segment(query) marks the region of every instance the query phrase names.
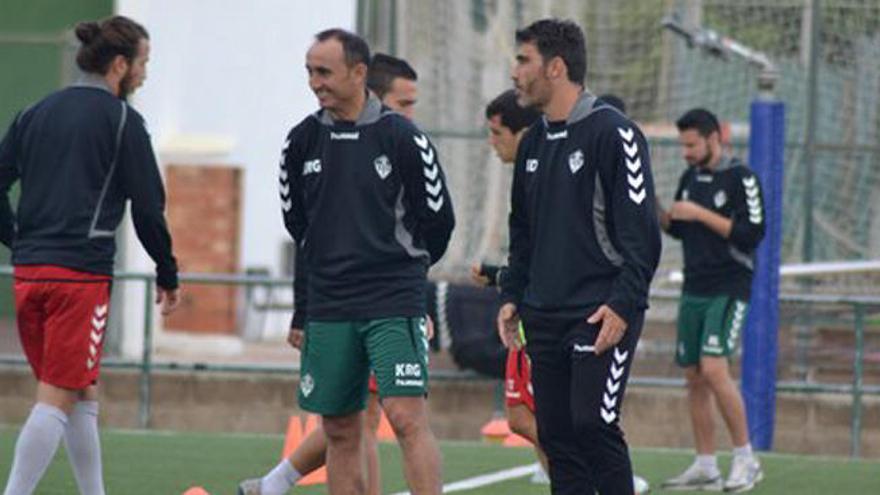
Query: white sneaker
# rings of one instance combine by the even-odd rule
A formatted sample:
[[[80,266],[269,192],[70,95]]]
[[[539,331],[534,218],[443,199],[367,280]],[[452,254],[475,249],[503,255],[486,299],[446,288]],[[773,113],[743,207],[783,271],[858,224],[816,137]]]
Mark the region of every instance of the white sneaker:
[[[650,485],[645,479],[640,477],[641,476],[634,475],[633,478],[634,493],[637,495],[647,494],[650,490]]]
[[[261,495],[261,478],[253,478],[242,481],[239,485],[237,495]]]
[[[539,464],[533,475],[530,479],[531,484],[550,485],[550,480],[548,475],[541,465]]]
[[[690,491],[694,490],[715,491],[722,491],[723,485],[720,473],[708,473],[696,462],[695,462],[678,476],[668,479],[661,484],[661,488],[673,491]]]
[[[759,460],[754,456],[735,456],[733,459],[729,476],[724,485],[724,492],[743,492],[751,490],[755,485],[763,479],[763,473]]]

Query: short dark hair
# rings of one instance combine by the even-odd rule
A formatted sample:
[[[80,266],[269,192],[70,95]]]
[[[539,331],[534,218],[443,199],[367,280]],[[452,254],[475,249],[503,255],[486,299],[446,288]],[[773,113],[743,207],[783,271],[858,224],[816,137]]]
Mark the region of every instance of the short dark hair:
[[[607,93],[598,97],[600,100],[613,107],[622,113],[626,114],[626,107],[625,103],[621,98],[614,94]]]
[[[418,77],[416,71],[405,60],[382,53],[377,53],[373,55],[369,68],[367,78],[367,87],[381,99],[389,92],[394,79],[401,78],[412,81],[417,81]]]
[[[91,73],[106,74],[112,61],[119,55],[123,55],[130,63],[137,56],[138,48],[141,39],[149,39],[149,35],[144,27],[132,19],[122,16],[115,16],[99,21],[80,22],[75,29],[75,34],[81,43],[76,58],[77,65],[84,71]]]
[[[487,105],[485,111],[485,115],[486,119],[490,119],[496,115],[500,116],[501,124],[509,129],[515,134],[522,129],[530,126],[540,117],[541,113],[534,108],[528,107],[522,107],[517,101],[515,90],[511,89],[500,94]]]
[[[561,58],[567,67],[569,81],[583,86],[587,67],[587,61],[584,34],[580,27],[572,21],[555,19],[541,19],[522,29],[516,31],[516,44],[534,43],[538,51],[546,62],[557,56]]]
[[[369,46],[365,40],[356,34],[340,28],[332,28],[320,32],[315,35],[315,39],[319,42],[323,42],[332,39],[338,40],[342,45],[347,66],[352,67],[358,64],[362,63],[368,66],[370,65],[371,58]]]
[[[675,122],[679,132],[683,132],[687,130],[696,130],[703,137],[708,137],[714,132],[718,132],[720,136],[721,129],[718,118],[713,113],[703,108],[695,108],[688,111]]]

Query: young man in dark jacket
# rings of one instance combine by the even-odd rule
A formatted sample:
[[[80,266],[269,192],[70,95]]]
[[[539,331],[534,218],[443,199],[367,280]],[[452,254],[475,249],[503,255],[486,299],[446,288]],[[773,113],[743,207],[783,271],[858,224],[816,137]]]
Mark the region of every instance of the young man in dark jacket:
[[[668,489],[689,490],[698,489],[736,491],[749,491],[764,477],[760,463],[751,448],[742,396],[730,374],[729,360],[733,355],[747,314],[757,246],[763,237],[765,228],[760,181],[744,163],[724,153],[721,144],[721,131],[717,118],[709,111],[699,108],[688,111],[677,122],[683,157],[689,165],[680,180],[670,211],[659,210],[661,226],[672,236],[681,240],[684,251],[684,284],[679,310],[676,355],[676,363],[684,368],[688,387],[689,409],[695,437],[696,459],[683,473],[666,481],[663,486]],[[713,413],[713,397],[718,405],[732,440],[734,457],[728,480],[722,482],[715,455]]]
[[[515,33],[518,45],[513,77],[520,103],[540,109],[544,115],[523,137],[517,155],[511,199],[509,271],[501,290],[504,303],[498,313],[500,338],[510,347],[519,346],[518,327],[521,316],[532,366],[538,435],[549,460],[551,487],[553,494],[631,494],[633,490],[632,467],[619,422],[620,407],[647,305],[648,289],[659,259],[660,243],[647,143],[637,126],[624,115],[583,90],[586,67],[585,40],[579,27],[570,21],[540,20]]]

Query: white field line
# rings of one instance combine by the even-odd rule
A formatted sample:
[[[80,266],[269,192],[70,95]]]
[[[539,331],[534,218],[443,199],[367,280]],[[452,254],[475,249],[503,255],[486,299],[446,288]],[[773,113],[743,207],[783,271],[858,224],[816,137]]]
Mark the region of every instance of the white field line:
[[[534,463],[478,476],[450,483],[443,486],[442,493],[451,493],[469,490],[506,481],[531,475],[538,469],[538,464]],[[400,492],[393,495],[410,495],[410,492]]]

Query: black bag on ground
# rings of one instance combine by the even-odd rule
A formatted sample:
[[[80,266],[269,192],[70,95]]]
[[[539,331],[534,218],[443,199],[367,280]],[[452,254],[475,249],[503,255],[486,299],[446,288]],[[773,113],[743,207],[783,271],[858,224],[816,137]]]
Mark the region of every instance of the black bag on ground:
[[[504,379],[507,351],[501,343],[496,332],[496,319],[500,304],[497,291],[493,288],[449,284],[447,293],[445,306],[451,341],[450,351],[455,362],[463,369],[470,369],[493,378]]]

